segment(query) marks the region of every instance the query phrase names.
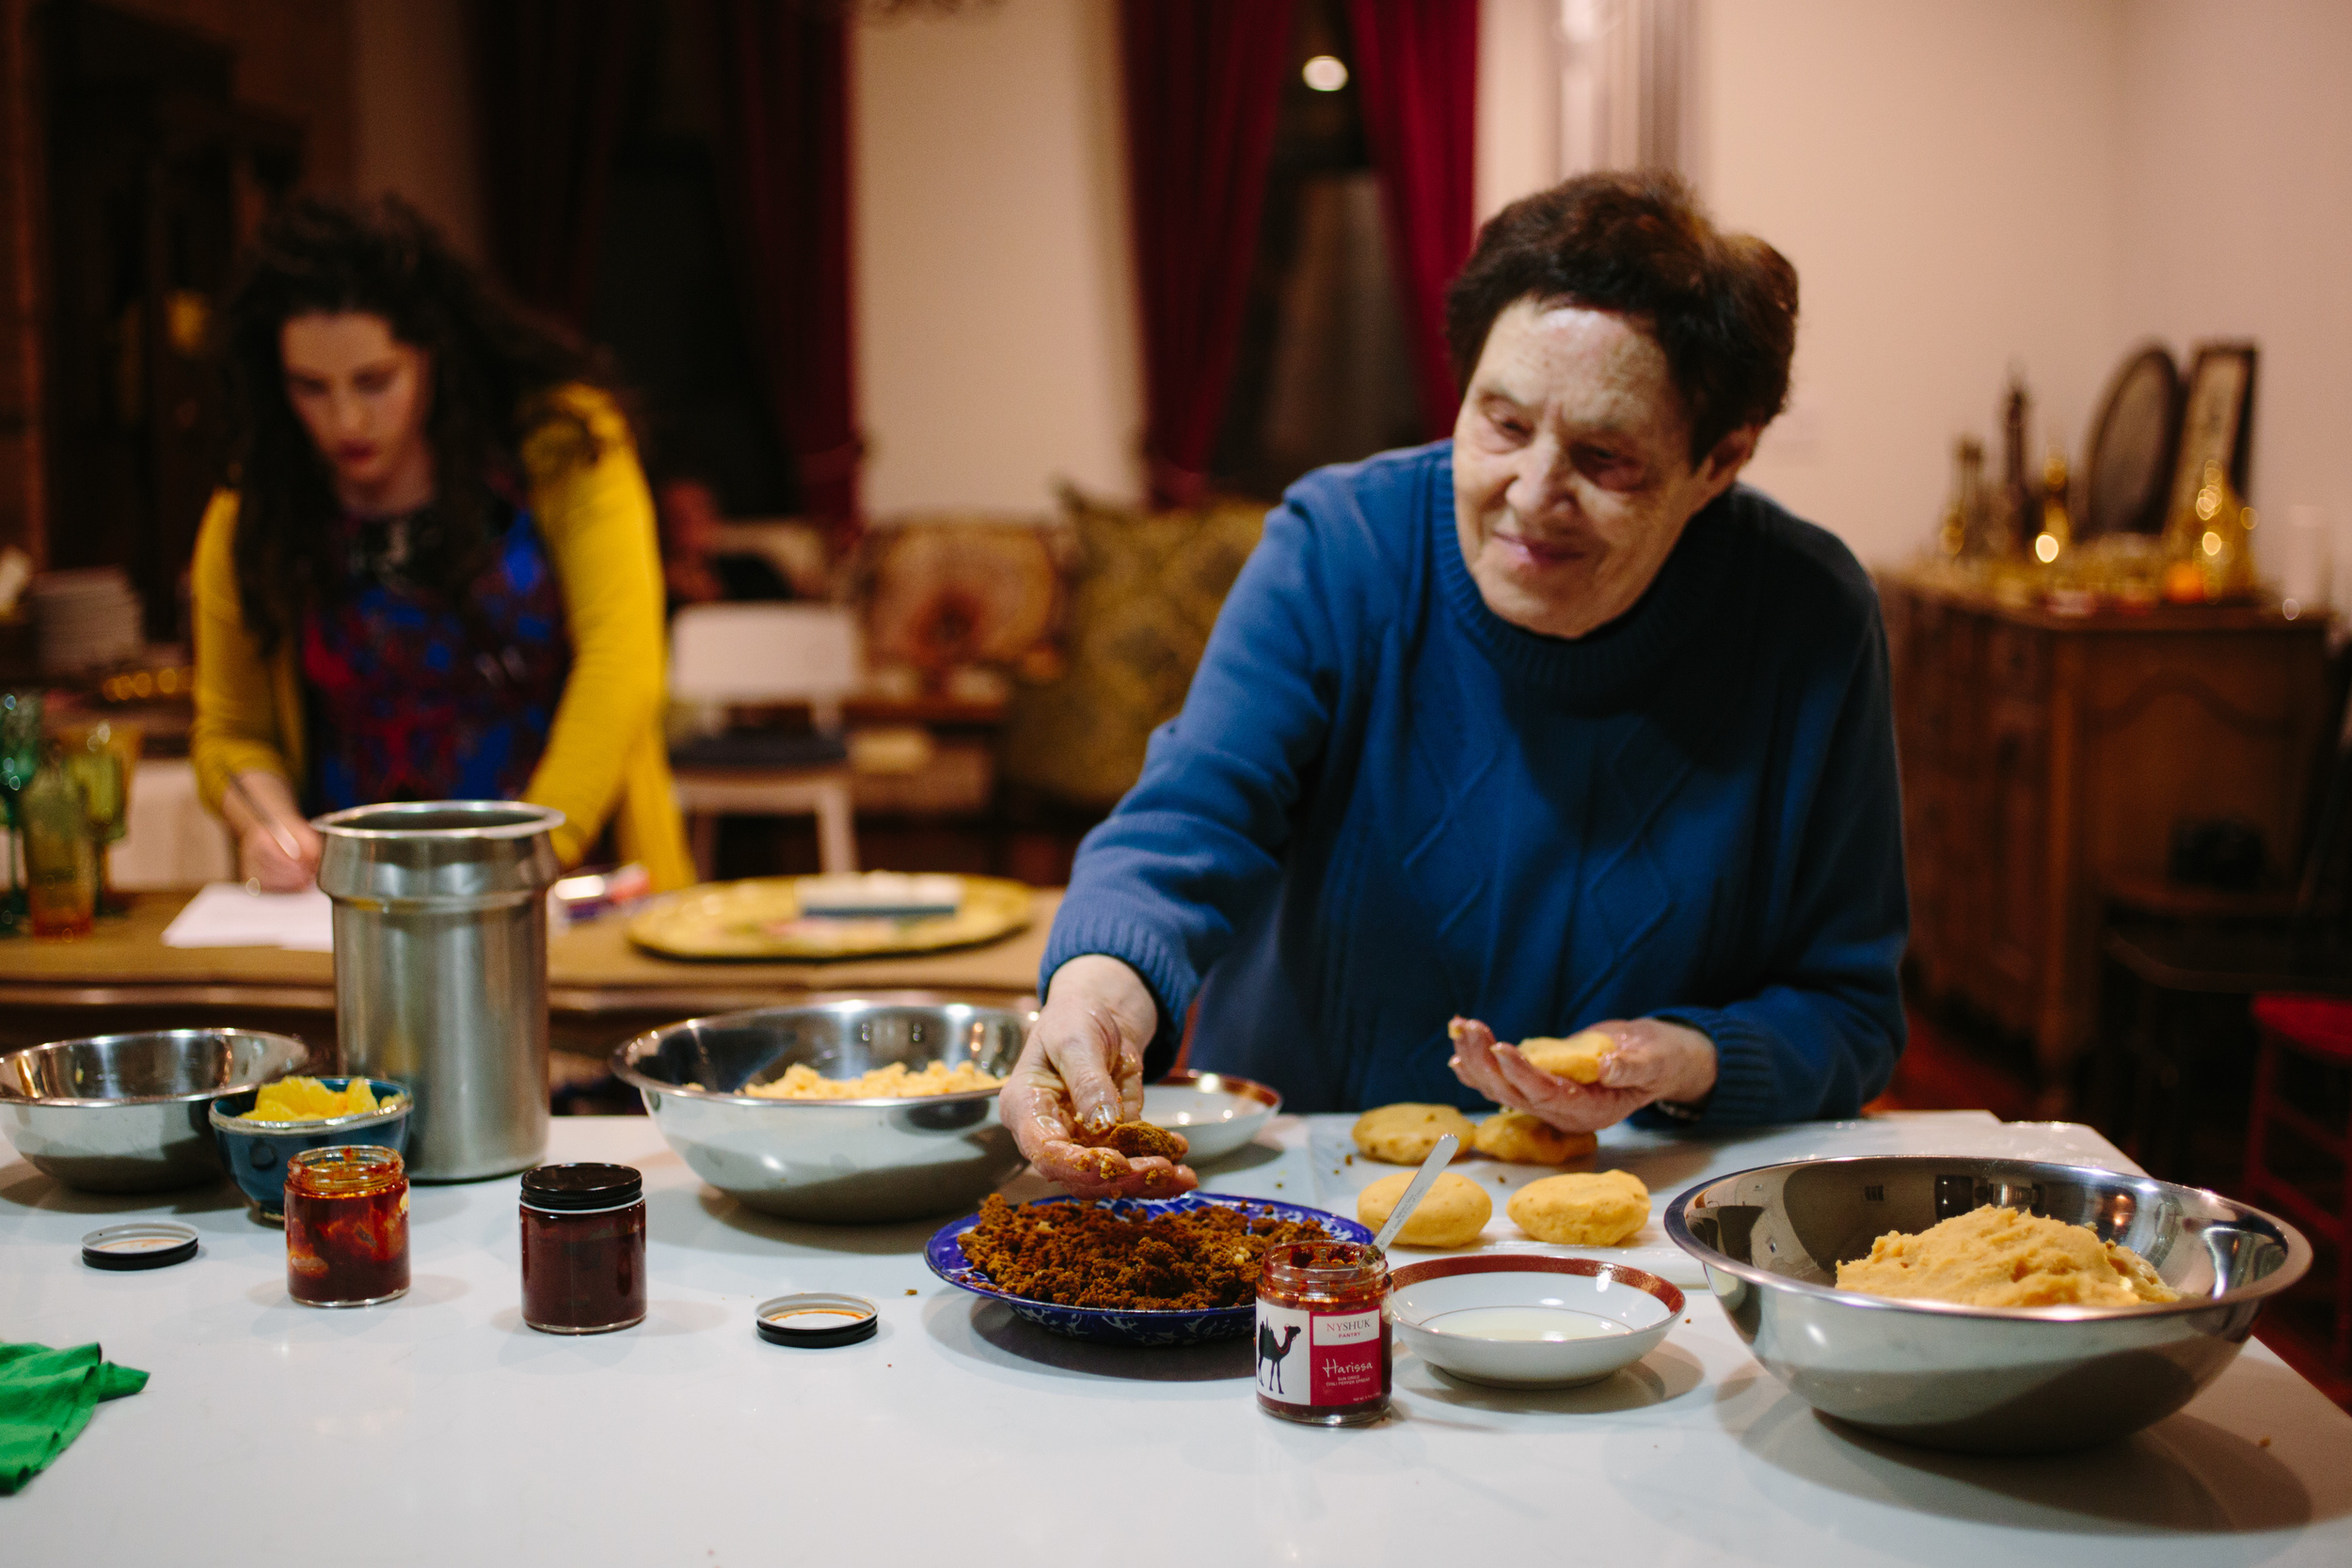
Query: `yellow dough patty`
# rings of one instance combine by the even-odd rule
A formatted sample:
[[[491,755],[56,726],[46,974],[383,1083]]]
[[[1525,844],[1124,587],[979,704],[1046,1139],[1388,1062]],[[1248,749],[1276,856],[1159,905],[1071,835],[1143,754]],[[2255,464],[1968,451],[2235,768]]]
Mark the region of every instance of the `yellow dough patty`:
[[[1557,1128],[1527,1112],[1507,1109],[1478,1124],[1473,1144],[1478,1152],[1511,1164],[1555,1164],[1593,1154],[1598,1143],[1591,1132],[1571,1132]]]
[[[1361,1114],[1352,1131],[1357,1148],[1373,1159],[1391,1164],[1420,1164],[1442,1136],[1451,1132],[1465,1146],[1470,1145],[1476,1131],[1466,1116],[1452,1106],[1406,1102],[1378,1107]]]
[[[1450,1248],[1469,1245],[1477,1239],[1493,1212],[1491,1198],[1475,1181],[1456,1172],[1442,1172],[1394,1239],[1400,1244],[1430,1248]],[[1357,1219],[1376,1231],[1387,1221],[1416,1173],[1399,1172],[1374,1182],[1358,1195]]]
[[[1622,1169],[1597,1173],[1573,1173],[1537,1180],[1519,1189],[1510,1199],[1506,1210],[1511,1220],[1534,1240],[1554,1243],[1618,1246],[1643,1229],[1649,1216],[1649,1193],[1639,1180]]]
[[[1532,1037],[1519,1042],[1518,1050],[1531,1064],[1545,1071],[1586,1085],[1598,1081],[1603,1059],[1617,1048],[1614,1037],[1597,1029],[1587,1029],[1565,1038]]]
[[[1883,1296],[1998,1307],[2066,1306],[2125,1307],[2179,1300],[2143,1258],[2118,1243],[2102,1242],[2093,1228],[1987,1204],[1915,1234],[1890,1232],[1876,1239],[1867,1257],[1838,1264],[1838,1289]]]

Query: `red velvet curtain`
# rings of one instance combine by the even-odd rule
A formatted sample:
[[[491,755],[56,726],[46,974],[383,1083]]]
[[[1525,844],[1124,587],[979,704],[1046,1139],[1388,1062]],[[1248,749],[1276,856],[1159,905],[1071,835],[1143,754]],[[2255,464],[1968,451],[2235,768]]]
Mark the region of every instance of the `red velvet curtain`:
[[[796,461],[802,512],[832,526],[837,543],[848,544],[860,525],[859,478],[863,446],[855,420],[850,303],[848,79],[844,8],[758,0],[704,0],[720,77],[721,167],[748,285],[745,300],[779,433]]]
[[[491,260],[518,298],[580,328],[590,309],[610,170],[629,106],[633,79],[655,33],[650,0],[478,0],[476,17],[483,159]]]
[[[1191,504],[1206,491],[1208,464],[1231,380],[1256,251],[1279,100],[1294,36],[1292,0],[1121,0],[1121,38],[1133,231],[1137,259],[1146,384],[1145,456],[1152,499],[1162,505]]]
[[[1385,205],[1425,429],[1432,439],[1451,434],[1459,400],[1444,334],[1443,290],[1469,256],[1474,236],[1474,144],[1478,0],[1349,0],[1356,71],[1368,139],[1381,175]]]

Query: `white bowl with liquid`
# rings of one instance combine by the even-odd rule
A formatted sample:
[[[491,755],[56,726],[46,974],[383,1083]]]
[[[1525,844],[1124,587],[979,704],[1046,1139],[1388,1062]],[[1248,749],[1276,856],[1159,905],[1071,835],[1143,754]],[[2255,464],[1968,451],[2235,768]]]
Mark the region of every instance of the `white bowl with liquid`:
[[[1229,1074],[1178,1072],[1144,1089],[1143,1120],[1178,1132],[1188,1140],[1186,1164],[1197,1164],[1227,1156],[1252,1142],[1261,1129],[1280,1109],[1281,1096],[1270,1087],[1251,1080]]]
[[[1453,1376],[1477,1383],[1514,1387],[1560,1387],[1598,1381],[1642,1358],[1661,1341],[1685,1309],[1680,1289],[1645,1271],[1597,1259],[1515,1253],[1488,1253],[1439,1259],[1397,1269],[1392,1275],[1391,1303],[1395,1332],[1414,1354]]]

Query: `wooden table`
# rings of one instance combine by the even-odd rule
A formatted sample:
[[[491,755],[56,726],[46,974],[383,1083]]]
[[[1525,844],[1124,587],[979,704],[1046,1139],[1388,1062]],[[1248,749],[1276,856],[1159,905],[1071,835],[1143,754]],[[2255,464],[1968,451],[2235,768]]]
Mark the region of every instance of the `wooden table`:
[[[320,1045],[335,1037],[332,957],[263,948],[180,949],[164,946],[161,934],[190,895],[174,892],[134,895],[128,918],[101,922],[90,939],[60,942],[18,939],[0,942],[0,1045],[12,1046],[113,1030],[226,1024],[276,1028]],[[635,1032],[684,1017],[796,1000],[821,993],[919,990],[1009,1002],[1031,995],[1059,890],[1038,890],[1028,927],[994,943],[950,952],[904,958],[783,963],[693,963],[650,956],[628,944],[618,918],[575,927],[549,942],[549,981],[554,1046],[561,1051],[597,1055]]]

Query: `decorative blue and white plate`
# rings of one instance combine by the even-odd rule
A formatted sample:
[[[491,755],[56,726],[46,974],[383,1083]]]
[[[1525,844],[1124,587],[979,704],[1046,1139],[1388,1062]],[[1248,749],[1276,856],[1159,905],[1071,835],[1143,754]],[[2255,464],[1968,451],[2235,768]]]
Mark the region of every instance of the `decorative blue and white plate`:
[[[924,1257],[934,1273],[948,1283],[980,1296],[1002,1301],[1018,1316],[1049,1330],[1082,1339],[1142,1346],[1182,1345],[1248,1337],[1254,1324],[1254,1304],[1194,1310],[1128,1310],[1062,1306],[1016,1295],[992,1283],[963,1254],[960,1238],[977,1223],[977,1212],[942,1227],[928,1243]],[[1321,1210],[1269,1200],[1195,1191],[1168,1199],[1120,1198],[1101,1201],[1121,1217],[1156,1217],[1216,1207],[1239,1209],[1251,1216],[1319,1223],[1333,1240],[1369,1243],[1373,1233],[1363,1226]],[[1025,1207],[1089,1201],[1066,1196],[1042,1199]]]

